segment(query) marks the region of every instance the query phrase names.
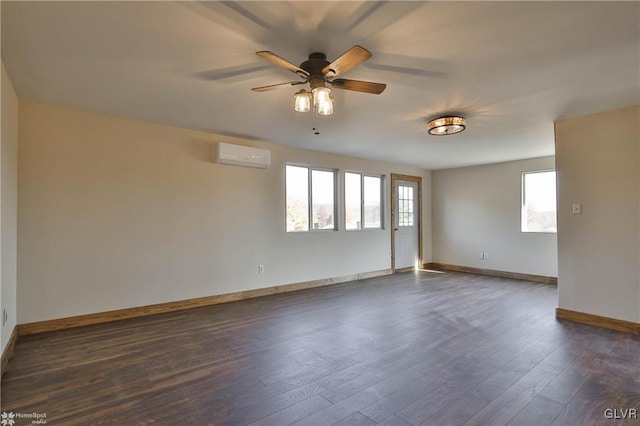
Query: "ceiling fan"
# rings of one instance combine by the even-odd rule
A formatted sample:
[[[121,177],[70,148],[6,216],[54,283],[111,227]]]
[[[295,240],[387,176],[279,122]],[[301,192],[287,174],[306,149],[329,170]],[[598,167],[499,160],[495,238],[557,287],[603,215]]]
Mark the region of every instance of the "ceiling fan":
[[[313,93],[302,90],[296,94],[296,111],[304,112],[309,111],[311,98],[313,94],[313,103],[320,115],[329,115],[333,113],[333,102],[329,94],[330,90],[324,84],[328,83],[335,88],[374,94],[380,94],[386,89],[386,84],[339,78],[335,78],[372,57],[371,53],[359,45],[355,45],[332,62],[328,61],[324,53],[316,52],[310,54],[308,59],[298,66],[269,51],[260,51],[255,54],[277,66],[297,74],[302,80],[293,81],[252,88],[253,91],[262,92],[284,87],[294,86],[309,83]],[[303,103],[304,107],[298,108],[299,100]]]

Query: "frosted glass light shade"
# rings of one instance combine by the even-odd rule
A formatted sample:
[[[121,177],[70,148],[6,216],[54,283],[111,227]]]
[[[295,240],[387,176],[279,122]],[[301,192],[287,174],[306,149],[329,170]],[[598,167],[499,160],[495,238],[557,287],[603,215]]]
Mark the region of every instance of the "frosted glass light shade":
[[[316,108],[319,104],[324,103],[330,102],[330,95],[331,91],[329,88],[325,87],[317,87],[313,89],[312,89],[314,105]]]
[[[309,112],[311,108],[311,104],[312,94],[303,89],[294,95],[294,108],[296,112]]]
[[[316,107],[318,115],[329,116],[327,115],[332,115],[334,111],[333,104],[333,99],[331,96],[328,101],[318,103]]]

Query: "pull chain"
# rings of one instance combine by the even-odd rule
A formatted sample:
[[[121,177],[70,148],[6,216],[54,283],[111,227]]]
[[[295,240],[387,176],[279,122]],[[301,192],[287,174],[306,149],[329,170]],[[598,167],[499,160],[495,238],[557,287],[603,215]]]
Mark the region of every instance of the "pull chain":
[[[313,132],[315,135],[319,135],[320,133],[316,126],[317,111],[314,105],[313,125]]]

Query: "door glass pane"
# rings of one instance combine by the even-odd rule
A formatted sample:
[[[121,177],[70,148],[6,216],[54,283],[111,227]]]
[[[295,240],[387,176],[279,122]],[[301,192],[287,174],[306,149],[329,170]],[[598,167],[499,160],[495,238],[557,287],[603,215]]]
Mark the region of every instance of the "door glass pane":
[[[313,229],[334,229],[334,181],[334,172],[330,171],[312,170],[312,213]]]
[[[398,185],[398,226],[402,227],[405,226],[413,226],[414,222],[413,202],[414,196],[412,187],[408,186]]]
[[[381,177],[364,176],[364,211],[365,215],[364,220],[365,224],[365,228],[381,228]]]
[[[287,232],[304,231],[309,231],[309,216],[308,193],[309,189],[308,180],[308,169],[304,167],[286,165],[286,200]]]

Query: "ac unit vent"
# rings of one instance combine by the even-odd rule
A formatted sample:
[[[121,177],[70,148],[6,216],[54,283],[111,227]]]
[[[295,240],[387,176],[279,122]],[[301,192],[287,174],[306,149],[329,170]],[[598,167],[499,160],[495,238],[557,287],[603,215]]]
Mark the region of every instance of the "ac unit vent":
[[[220,142],[213,145],[213,154],[214,162],[221,164],[235,165],[240,166],[267,169],[270,164],[270,151],[268,150]]]

